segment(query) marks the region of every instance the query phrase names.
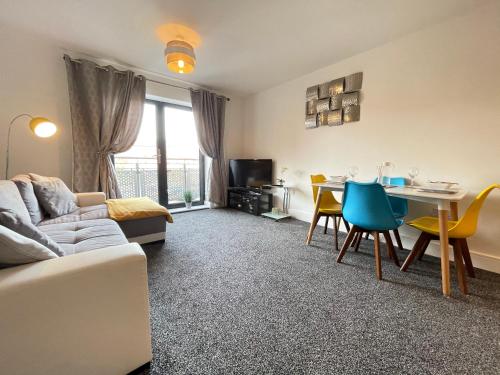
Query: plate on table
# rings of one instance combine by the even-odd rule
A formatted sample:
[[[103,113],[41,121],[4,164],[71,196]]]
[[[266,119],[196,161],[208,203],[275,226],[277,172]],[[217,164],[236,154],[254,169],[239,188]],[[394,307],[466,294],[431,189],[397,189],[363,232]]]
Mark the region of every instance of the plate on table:
[[[431,193],[444,194],[454,194],[460,191],[456,188],[451,189],[451,188],[442,189],[444,188],[425,187],[421,187],[416,191],[423,192]]]
[[[429,180],[427,186],[424,187],[429,188],[440,190],[452,190],[457,188],[458,187],[458,183],[457,182],[439,181],[433,180]]]
[[[347,177],[345,176],[328,176],[331,178],[327,181],[331,183],[344,184],[347,179]]]

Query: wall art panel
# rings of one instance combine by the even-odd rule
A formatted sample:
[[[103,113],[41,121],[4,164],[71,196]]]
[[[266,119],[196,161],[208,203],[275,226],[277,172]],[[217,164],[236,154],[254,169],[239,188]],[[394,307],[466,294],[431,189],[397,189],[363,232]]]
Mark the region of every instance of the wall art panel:
[[[336,126],[360,120],[360,91],[362,87],[363,75],[362,71],[353,74],[310,87],[306,89],[305,120],[305,125],[307,129],[316,128],[322,126]]]

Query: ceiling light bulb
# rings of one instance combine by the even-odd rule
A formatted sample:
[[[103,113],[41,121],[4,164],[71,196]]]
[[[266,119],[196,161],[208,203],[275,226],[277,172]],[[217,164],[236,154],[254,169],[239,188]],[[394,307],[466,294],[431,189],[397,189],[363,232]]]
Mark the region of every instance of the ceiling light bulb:
[[[180,68],[184,68],[184,64],[185,65],[183,60],[179,60],[178,63],[178,67]]]

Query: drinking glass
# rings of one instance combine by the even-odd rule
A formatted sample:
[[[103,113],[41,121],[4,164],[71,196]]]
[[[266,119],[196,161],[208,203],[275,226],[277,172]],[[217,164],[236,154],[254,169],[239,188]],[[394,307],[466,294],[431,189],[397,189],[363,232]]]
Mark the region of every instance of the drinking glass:
[[[419,172],[419,169],[416,167],[411,167],[408,172],[408,174],[410,178],[410,186],[414,186],[414,179],[418,176]]]
[[[356,166],[351,166],[348,171],[349,176],[350,174],[351,180],[354,180],[355,176],[358,174],[359,170],[360,169]]]

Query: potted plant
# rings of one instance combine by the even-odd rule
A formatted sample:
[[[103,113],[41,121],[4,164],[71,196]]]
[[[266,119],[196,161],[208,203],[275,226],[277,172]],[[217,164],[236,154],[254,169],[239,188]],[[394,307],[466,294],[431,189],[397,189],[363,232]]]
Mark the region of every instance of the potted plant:
[[[188,190],[184,192],[183,195],[185,203],[185,207],[188,209],[191,209],[192,207],[192,192]]]

